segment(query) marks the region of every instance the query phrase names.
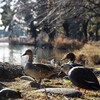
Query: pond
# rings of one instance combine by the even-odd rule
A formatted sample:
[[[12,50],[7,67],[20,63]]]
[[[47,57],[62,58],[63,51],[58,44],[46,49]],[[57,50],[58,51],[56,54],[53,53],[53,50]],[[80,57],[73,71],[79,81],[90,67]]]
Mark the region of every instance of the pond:
[[[37,49],[33,46],[19,45],[9,45],[9,43],[4,42],[0,42],[0,62],[7,62],[13,64],[21,65],[26,62],[27,58],[28,57],[22,57],[22,54],[26,51],[24,50],[31,49],[38,59],[39,61],[43,61],[41,60],[46,61],[47,61],[54,58],[54,59],[59,60],[63,57],[62,56],[67,52],[65,51],[54,49],[52,50],[48,48],[48,49],[41,48],[37,48]]]

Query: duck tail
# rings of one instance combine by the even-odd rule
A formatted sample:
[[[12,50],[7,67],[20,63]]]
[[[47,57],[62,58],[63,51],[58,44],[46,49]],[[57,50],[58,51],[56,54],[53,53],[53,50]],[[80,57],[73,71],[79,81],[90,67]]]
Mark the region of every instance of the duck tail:
[[[99,84],[98,91],[100,91],[100,86]]]
[[[100,91],[100,86],[99,84],[98,90]]]
[[[95,91],[100,91],[100,85],[95,85],[97,86],[91,88]]]

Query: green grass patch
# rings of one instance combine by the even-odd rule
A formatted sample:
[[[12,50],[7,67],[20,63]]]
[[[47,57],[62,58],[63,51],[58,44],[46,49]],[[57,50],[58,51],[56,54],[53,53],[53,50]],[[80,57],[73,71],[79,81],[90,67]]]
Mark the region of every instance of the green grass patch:
[[[69,80],[64,80],[64,84],[68,84],[67,85],[71,84],[71,81]]]

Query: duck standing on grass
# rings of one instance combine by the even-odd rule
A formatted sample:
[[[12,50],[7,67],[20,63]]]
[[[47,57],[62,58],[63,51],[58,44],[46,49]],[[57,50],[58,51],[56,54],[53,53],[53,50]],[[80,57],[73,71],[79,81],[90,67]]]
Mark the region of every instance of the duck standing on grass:
[[[66,59],[70,59],[69,60],[66,64],[72,65],[70,66],[73,67],[79,66],[77,67],[81,66],[79,67],[85,67],[84,64],[76,63],[75,64],[76,57],[74,53],[71,52],[69,53],[62,58],[61,61]],[[96,73],[94,69],[89,67],[88,69],[89,69],[95,73]],[[83,56],[83,62],[82,60],[80,61],[85,63],[84,57],[85,59],[84,55],[81,55],[82,58]]]
[[[79,87],[79,90],[81,88],[85,89],[84,93],[86,93],[86,90],[92,90],[96,91],[100,90],[100,86],[98,81],[94,73],[93,74],[93,70],[92,72],[89,68],[79,67],[81,66],[73,67],[71,65],[67,64],[62,64],[61,67],[61,71],[63,71],[66,75],[67,73],[68,77],[75,86]]]
[[[53,67],[45,65],[46,64],[41,64],[37,63],[39,64],[35,64],[31,63],[33,62],[33,54],[32,50],[29,49],[27,50],[26,51],[23,55],[23,56],[28,55],[29,57],[28,61],[24,67],[24,69],[25,73],[33,78],[35,78],[37,80],[38,78],[40,84],[41,80],[42,79],[47,78],[55,74],[55,71]]]
[[[100,86],[98,81],[92,69],[90,68],[86,68],[81,64],[75,63],[75,61],[76,57],[74,53],[68,53],[68,54],[64,56],[61,60],[69,59],[69,62],[61,65],[61,71],[63,71],[68,77],[74,85],[78,87],[79,91],[81,87],[82,88],[85,89],[85,93],[87,89],[88,90],[100,90]]]

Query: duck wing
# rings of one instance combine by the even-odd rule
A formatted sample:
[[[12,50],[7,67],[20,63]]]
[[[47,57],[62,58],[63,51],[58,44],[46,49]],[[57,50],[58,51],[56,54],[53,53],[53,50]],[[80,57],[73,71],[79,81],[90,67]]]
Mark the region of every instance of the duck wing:
[[[74,71],[73,69],[69,77],[71,79],[72,83],[79,87],[92,90],[99,90],[100,88],[99,82],[98,81],[94,73],[88,68],[82,68],[78,67],[80,68],[74,68]]]
[[[79,66],[84,66],[81,64],[75,63],[74,62],[72,66],[74,67]]]
[[[27,63],[27,64],[24,70],[26,74],[34,78],[38,79],[47,78],[45,77],[50,77],[50,76],[55,74],[54,69],[53,67],[47,66],[43,64],[37,64]]]
[[[37,67],[37,69],[49,71],[53,71],[54,69],[54,67],[45,65],[46,64],[33,64],[33,66]]]
[[[37,64],[27,63],[27,65],[25,66],[29,66],[25,68],[28,68],[28,70],[34,71],[34,72],[47,74],[51,73],[52,74],[56,73],[55,68],[51,66],[48,66],[44,64]]]

